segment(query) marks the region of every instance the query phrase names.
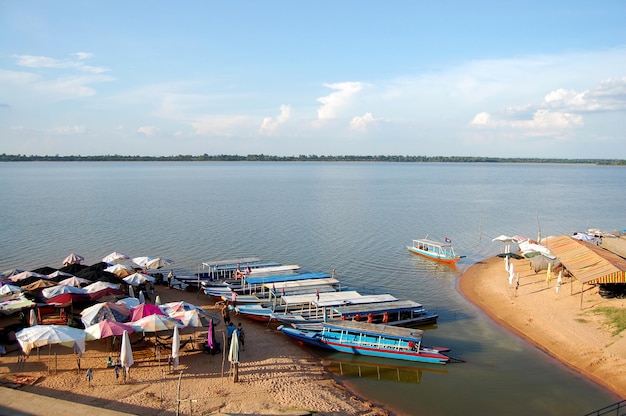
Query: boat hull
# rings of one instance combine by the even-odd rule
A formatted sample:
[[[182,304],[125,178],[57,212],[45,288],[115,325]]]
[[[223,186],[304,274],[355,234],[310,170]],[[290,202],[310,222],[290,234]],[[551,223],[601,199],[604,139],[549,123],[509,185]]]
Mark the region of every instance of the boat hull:
[[[453,264],[458,262],[462,258],[459,256],[455,256],[453,257],[441,255],[440,254],[422,250],[411,246],[407,246],[408,251],[416,255],[419,255],[429,259],[444,263],[451,263]]]

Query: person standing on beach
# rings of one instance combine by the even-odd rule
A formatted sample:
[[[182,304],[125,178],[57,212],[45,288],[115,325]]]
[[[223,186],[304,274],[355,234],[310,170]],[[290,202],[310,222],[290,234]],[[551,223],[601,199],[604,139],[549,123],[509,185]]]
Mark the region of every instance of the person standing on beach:
[[[237,328],[238,338],[241,345],[241,349],[244,350],[245,350],[245,335],[241,322],[239,322]]]
[[[227,304],[224,304],[221,311],[222,317],[224,321],[224,324],[227,325],[230,323],[230,316],[228,306]]]

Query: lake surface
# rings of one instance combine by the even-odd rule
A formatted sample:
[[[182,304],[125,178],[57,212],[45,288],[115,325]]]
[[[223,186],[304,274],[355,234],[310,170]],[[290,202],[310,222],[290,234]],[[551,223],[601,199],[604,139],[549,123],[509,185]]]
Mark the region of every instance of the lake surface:
[[[620,400],[615,395],[570,370],[542,352],[494,324],[456,291],[458,275],[472,263],[499,253],[500,245],[491,240],[499,234],[541,236],[569,234],[592,227],[610,231],[624,228],[626,169],[618,167],[579,165],[369,163],[313,162],[125,162],[53,162],[49,163],[1,163],[0,270],[57,267],[71,251],[84,256],[89,265],[115,250],[134,256],[161,256],[175,260],[176,274],[195,273],[203,261],[242,257],[257,257],[286,264],[298,264],[306,271],[330,272],[334,268],[342,282],[358,290],[389,293],[403,299],[413,299],[440,313],[439,325],[426,328],[425,344],[451,346],[452,354],[468,362],[443,366],[425,365],[387,369],[394,361],[360,359],[362,373],[354,372],[351,356],[315,353],[345,371],[339,377],[366,398],[385,404],[400,414],[423,415],[491,414],[524,415],[584,414]],[[434,239],[451,238],[458,253],[466,256],[455,269],[413,256],[406,249],[413,239],[427,236]]]

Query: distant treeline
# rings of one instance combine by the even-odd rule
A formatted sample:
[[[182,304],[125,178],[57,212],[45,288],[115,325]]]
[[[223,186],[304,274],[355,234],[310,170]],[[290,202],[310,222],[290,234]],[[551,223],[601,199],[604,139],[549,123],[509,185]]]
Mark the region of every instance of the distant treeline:
[[[246,156],[236,155],[211,155],[205,154],[196,156],[190,155],[164,156],[127,156],[121,155],[77,156],[62,156],[14,155],[0,154],[0,162],[22,162],[55,161],[65,162],[72,161],[96,161],[100,162],[119,161],[135,162],[140,161],[160,162],[175,161],[201,162],[206,161],[272,161],[291,162],[306,161],[377,162],[438,162],[461,163],[549,163],[574,164],[618,165],[622,166],[626,165],[626,160],[620,159],[569,159],[547,158],[509,158],[462,156],[418,156],[384,155],[363,156],[357,155],[329,156],[319,155],[277,156],[258,154],[251,154]]]

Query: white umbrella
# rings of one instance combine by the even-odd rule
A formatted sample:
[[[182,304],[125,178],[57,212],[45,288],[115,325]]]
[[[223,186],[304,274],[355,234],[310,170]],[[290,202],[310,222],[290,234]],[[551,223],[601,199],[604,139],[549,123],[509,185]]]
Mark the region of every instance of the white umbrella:
[[[10,282],[17,282],[26,279],[30,277],[34,277],[42,279],[50,279],[50,277],[46,275],[29,271],[26,271],[15,274],[9,277]]]
[[[171,355],[173,360],[173,368],[175,371],[178,367],[179,361],[179,357],[180,341],[178,327],[175,327],[173,332],[172,347],[172,351]]]
[[[116,304],[125,306],[126,307],[130,309],[139,305],[140,304],[138,299],[133,297],[127,297],[117,301]]]
[[[59,277],[59,276],[63,277],[67,277],[70,278],[74,276],[72,274],[60,271],[58,271],[58,270],[54,272],[47,275],[51,278]]]
[[[507,242],[516,242],[518,241],[514,238],[516,237],[510,237],[505,235],[501,235],[497,237],[492,239],[492,241]]]
[[[134,273],[134,274],[124,277],[123,280],[128,284],[132,286],[137,286],[149,282],[153,283],[155,280],[153,277],[145,274],[138,273]]]
[[[67,293],[74,294],[88,294],[84,289],[68,285],[58,285],[56,286],[48,287],[43,289],[41,293],[47,300],[58,295]]]
[[[162,267],[167,266],[174,264],[173,260],[157,257],[136,257],[132,259],[133,263],[134,263],[146,269],[158,269]]]
[[[238,364],[239,362],[239,344],[237,331],[235,330],[231,336],[231,340],[228,358],[231,363],[234,364]]]
[[[155,305],[156,305],[160,306],[162,302],[161,303],[161,299],[159,295],[157,295],[155,299]]]
[[[73,347],[80,357],[85,350],[85,342],[86,334],[84,330],[63,325],[36,325],[34,326],[25,328],[19,331],[15,335],[24,353],[28,355],[33,348],[54,344],[60,344],[69,347]]]
[[[132,349],[128,333],[125,329],[122,336],[121,352],[120,353],[120,362],[122,366],[125,370],[125,374],[128,375],[130,367],[134,364]]]
[[[84,262],[84,257],[76,254],[72,253],[66,257],[63,261],[63,266],[71,265],[72,264],[80,264],[83,260]]]
[[[102,261],[108,263],[115,263],[120,260],[127,260],[131,258],[127,255],[119,252],[113,252],[103,258]]]
[[[4,284],[0,289],[0,295],[5,295],[22,293],[24,291],[21,287],[9,284]]]
[[[66,285],[70,286],[79,287],[82,285],[91,283],[91,281],[90,280],[74,276],[72,276],[59,282],[59,285]]]
[[[82,288],[88,293],[95,293],[108,288],[113,289],[120,289],[120,285],[114,283],[102,281],[96,281]]]

